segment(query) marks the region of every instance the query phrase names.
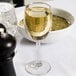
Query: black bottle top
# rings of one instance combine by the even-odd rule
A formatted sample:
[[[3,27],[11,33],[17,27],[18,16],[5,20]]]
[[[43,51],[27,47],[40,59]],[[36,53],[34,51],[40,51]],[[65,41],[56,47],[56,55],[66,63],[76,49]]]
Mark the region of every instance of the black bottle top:
[[[12,60],[15,54],[14,50],[16,46],[16,41],[15,37],[11,36],[13,35],[8,34],[5,27],[1,24],[0,25],[0,76],[16,76],[16,74],[13,63],[13,60]]]
[[[4,25],[0,23],[0,29],[2,29],[3,29],[3,32],[6,33],[6,29]],[[0,30],[0,34],[2,31]]]
[[[0,25],[0,30],[1,28],[0,35],[0,58],[7,58],[13,54],[14,52],[14,50],[16,46],[16,41],[15,37],[14,37],[6,32],[6,31],[5,27],[1,24]],[[4,29],[3,31],[1,30]]]

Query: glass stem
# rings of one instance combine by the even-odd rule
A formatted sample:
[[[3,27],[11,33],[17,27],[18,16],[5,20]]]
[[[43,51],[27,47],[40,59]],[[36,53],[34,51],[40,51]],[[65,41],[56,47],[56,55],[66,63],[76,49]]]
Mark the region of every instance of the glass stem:
[[[36,55],[35,53],[36,56],[35,57],[36,63],[39,63],[39,53],[40,45],[40,41],[37,41],[36,44]]]

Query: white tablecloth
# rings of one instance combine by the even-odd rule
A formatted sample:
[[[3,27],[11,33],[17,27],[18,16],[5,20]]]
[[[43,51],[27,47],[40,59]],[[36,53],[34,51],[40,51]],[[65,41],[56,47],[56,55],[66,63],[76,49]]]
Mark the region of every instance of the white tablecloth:
[[[76,76],[76,26],[75,24],[73,30],[69,33],[71,34],[66,35],[68,36],[66,37],[62,40],[59,41],[55,43],[46,44],[42,44],[42,45],[39,52],[40,52],[40,58],[49,62],[50,64],[52,59],[53,63],[54,62],[58,63],[58,65],[61,65],[65,71],[64,73],[66,73],[66,76]],[[29,62],[29,61],[33,60],[35,55],[34,56],[35,48],[35,44],[25,39],[18,33],[16,35],[17,40],[17,44],[16,49],[17,52],[14,58],[14,63],[17,76],[27,76],[31,75],[29,74],[25,71],[25,63]],[[74,17],[76,21],[76,1],[74,0],[52,0],[54,1],[50,1],[51,6],[53,7],[60,8],[66,10],[71,13],[72,13],[72,14]],[[24,7],[18,7],[20,8],[16,8],[16,13],[18,20],[22,18],[23,18],[24,12]],[[51,73],[49,73],[48,76],[50,76]],[[58,76],[57,74],[56,76]]]

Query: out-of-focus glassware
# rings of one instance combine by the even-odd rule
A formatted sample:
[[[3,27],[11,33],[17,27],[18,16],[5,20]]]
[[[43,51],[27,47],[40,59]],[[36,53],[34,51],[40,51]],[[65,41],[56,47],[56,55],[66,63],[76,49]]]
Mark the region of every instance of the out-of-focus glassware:
[[[5,26],[8,32],[14,35],[16,33],[17,27],[17,18],[16,17],[14,5],[10,3],[6,2],[0,2],[0,21],[4,23],[6,23],[4,24],[9,26]]]

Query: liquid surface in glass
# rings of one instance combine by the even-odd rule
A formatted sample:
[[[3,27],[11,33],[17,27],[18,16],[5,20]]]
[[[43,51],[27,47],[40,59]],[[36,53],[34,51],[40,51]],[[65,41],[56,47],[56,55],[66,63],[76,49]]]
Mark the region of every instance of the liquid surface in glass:
[[[27,29],[33,39],[37,40],[41,40],[41,39],[45,38],[49,31],[51,26],[52,26],[52,15],[51,11],[47,8],[43,7],[34,7],[30,8],[26,8],[25,17],[25,27],[27,27]]]

